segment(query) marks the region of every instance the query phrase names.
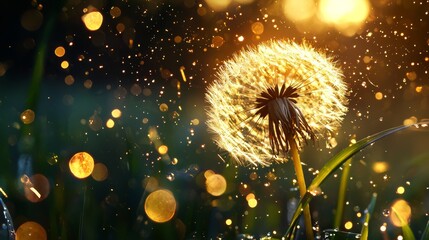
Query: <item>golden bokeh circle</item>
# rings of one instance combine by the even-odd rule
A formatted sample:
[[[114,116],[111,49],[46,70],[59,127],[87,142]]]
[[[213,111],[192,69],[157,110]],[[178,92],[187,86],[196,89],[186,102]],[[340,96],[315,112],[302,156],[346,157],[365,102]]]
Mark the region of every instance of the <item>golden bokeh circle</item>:
[[[92,178],[97,181],[103,181],[107,179],[108,175],[108,169],[106,165],[102,163],[96,163],[94,166],[94,168],[91,174]]]
[[[153,221],[159,223],[163,223],[171,220],[175,213],[176,209],[176,201],[171,191],[162,189],[150,193],[146,199],[144,207],[146,213],[149,218]]]
[[[223,194],[226,190],[227,184],[225,179],[222,175],[218,174],[212,174],[208,176],[206,180],[206,189],[208,193],[214,196],[219,196]]]
[[[92,156],[89,153],[85,152],[80,152],[76,154],[70,159],[69,163],[69,167],[71,171],[72,174],[77,178],[82,179],[87,177],[91,174],[94,169],[94,160]]]
[[[42,240],[47,240],[47,234],[45,230],[41,225],[37,223],[32,221],[28,221],[19,226],[19,227],[16,232],[16,239],[19,240],[35,240],[33,239]]]
[[[34,203],[43,201],[49,195],[50,191],[50,184],[48,178],[41,174],[35,174],[29,178],[29,182],[28,183],[24,185],[24,193],[27,200]]]
[[[21,121],[25,124],[30,124],[34,121],[35,117],[35,115],[34,111],[30,109],[27,109],[23,111],[20,116]]]

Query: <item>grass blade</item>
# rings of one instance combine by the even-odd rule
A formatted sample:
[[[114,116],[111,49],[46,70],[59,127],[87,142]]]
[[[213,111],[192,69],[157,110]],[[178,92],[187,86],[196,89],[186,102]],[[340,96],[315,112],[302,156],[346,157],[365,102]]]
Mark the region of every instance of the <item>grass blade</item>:
[[[426,225],[425,229],[422,235],[421,240],[428,240],[429,238],[429,220]]]
[[[405,221],[402,217],[394,207],[391,208],[393,212],[400,221],[402,229],[403,235],[403,239],[410,240],[415,240],[415,237],[413,233],[406,220]]]
[[[377,195],[375,192],[372,196],[370,203],[367,208],[366,210],[365,219],[362,228],[361,232],[361,236],[360,240],[367,240],[368,238],[368,231],[369,221],[372,215],[375,206]]]
[[[346,191],[348,183],[350,169],[351,167],[351,163],[352,159],[350,158],[349,160],[344,163],[340,183],[338,194],[337,206],[334,221],[334,227],[335,229],[339,229],[341,224],[341,218],[342,220],[344,210],[345,202]]]
[[[366,147],[375,142],[385,137],[394,133],[408,128],[412,126],[419,127],[426,127],[429,123],[429,121],[424,121],[413,125],[399,126],[385,130],[367,137],[346,148],[342,150],[328,161],[319,172],[319,173],[314,179],[308,188],[308,191],[300,201],[294,214],[292,218],[288,229],[285,235],[286,239],[290,239],[294,229],[298,223],[298,220],[304,208],[311,200],[313,196],[315,196],[318,188],[323,181],[336,170],[346,161],[351,157]]]

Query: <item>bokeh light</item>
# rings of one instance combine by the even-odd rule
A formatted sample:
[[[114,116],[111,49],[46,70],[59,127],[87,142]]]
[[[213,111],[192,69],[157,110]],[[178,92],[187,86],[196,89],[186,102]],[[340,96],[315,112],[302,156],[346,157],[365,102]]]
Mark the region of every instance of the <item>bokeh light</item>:
[[[103,22],[103,15],[98,11],[93,11],[88,13],[87,13],[82,16],[82,20],[84,23],[87,29],[91,31],[95,31],[99,29],[101,26]]]
[[[316,4],[314,0],[284,0],[283,3],[283,11],[286,17],[292,21],[304,21],[309,19],[315,15],[316,11]]]
[[[61,46],[57,47],[54,51],[55,55],[58,57],[63,57],[65,54],[65,48]]]
[[[159,154],[163,155],[167,154],[168,150],[168,147],[166,145],[162,145],[158,147],[158,150]]]
[[[47,235],[46,231],[39,223],[31,221],[28,221],[20,225],[16,231],[16,239],[19,240],[47,240]]]
[[[24,192],[25,196],[28,201],[36,203],[36,202],[40,202],[47,198],[50,192],[50,185],[49,181],[46,176],[45,176],[41,174],[35,174],[29,178],[24,180]],[[23,178],[20,179],[23,180]]]
[[[389,166],[388,162],[382,161],[377,161],[379,162],[374,162],[372,166],[372,170],[376,173],[383,173],[387,171],[388,171],[389,167]]]
[[[39,10],[33,9],[31,9],[24,12],[21,17],[21,24],[23,28],[29,31],[35,31],[39,29],[43,22],[43,15]]]
[[[94,166],[94,168],[91,174],[92,178],[97,181],[101,181],[99,182],[106,180],[108,176],[108,169],[106,165],[102,163],[96,163]]]
[[[112,117],[116,118],[120,118],[122,114],[121,110],[117,109],[113,109],[111,113]]]
[[[391,205],[390,218],[392,224],[398,227],[401,227],[406,225],[409,221],[412,213],[411,208],[408,202],[402,199],[398,199]]]
[[[35,117],[35,115],[34,111],[30,109],[27,109],[23,111],[20,116],[21,121],[25,124],[30,124],[34,121]]]
[[[82,179],[88,177],[93,172],[94,168],[94,160],[93,158],[89,153],[85,152],[78,152],[70,159],[69,163],[69,167],[72,174],[77,178]]]
[[[147,215],[152,221],[159,223],[170,221],[173,217],[175,213],[176,209],[176,201],[171,191],[163,189],[159,189],[149,194],[145,201],[144,208]]]
[[[364,22],[368,16],[370,11],[370,5],[368,0],[321,0],[319,4],[319,17],[323,22],[332,24],[339,30],[343,32],[347,35],[353,35]]]
[[[213,175],[209,175],[206,179],[206,189],[208,193],[214,196],[219,196],[225,193],[227,187],[227,183],[225,179],[222,175],[218,174],[211,174]]]

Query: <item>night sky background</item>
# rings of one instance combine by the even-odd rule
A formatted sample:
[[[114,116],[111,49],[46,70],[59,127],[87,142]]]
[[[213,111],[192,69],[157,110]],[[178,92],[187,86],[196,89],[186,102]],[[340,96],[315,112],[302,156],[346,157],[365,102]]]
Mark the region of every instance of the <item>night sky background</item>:
[[[15,229],[25,222],[35,221],[45,229],[48,239],[208,239],[212,238],[237,239],[244,236],[282,236],[286,231],[293,204],[299,194],[293,182],[294,176],[292,163],[274,164],[270,167],[236,166],[226,152],[216,147],[204,123],[206,119],[204,95],[221,63],[243,48],[274,39],[288,39],[300,43],[305,42],[333,57],[342,69],[349,89],[349,110],[336,138],[337,146],[328,150],[324,141],[305,148],[301,157],[308,182],[329,157],[356,140],[388,128],[429,118],[429,1],[388,0],[370,1],[370,14],[354,35],[346,34],[332,26],[305,28],[286,18],[281,11],[281,1],[255,1],[245,4],[233,3],[223,11],[212,11],[205,1],[181,0],[170,1],[56,0],[47,1],[25,0],[11,1],[1,0],[0,9],[0,186],[8,196],[0,194],[11,214]],[[343,222],[353,222],[352,232],[360,232],[362,220],[357,213],[363,213],[375,191],[379,195],[370,226],[370,239],[382,239],[381,225],[386,224],[385,236],[395,240],[402,230],[392,225],[387,211],[396,199],[405,199],[412,208],[411,228],[418,239],[429,219],[429,131],[411,129],[400,132],[378,142],[356,155],[353,159]],[[170,190],[176,198],[177,208],[174,217],[166,223],[155,223],[148,218],[143,207],[146,198],[153,189],[148,189],[148,179],[156,179],[159,188]],[[323,193],[311,202],[312,211],[321,230],[331,228],[333,219],[341,169],[321,186]],[[67,163],[76,152],[89,152],[97,163],[102,163],[108,168],[108,178],[102,181],[74,178]],[[40,174],[47,177],[49,188],[43,201],[31,202],[25,196],[25,186],[22,181],[22,175]],[[204,176],[206,169],[221,174],[227,181],[227,191],[220,196],[213,196],[206,192]],[[89,5],[103,14],[103,25],[96,31],[88,31],[81,18]],[[162,156],[148,136],[150,128],[156,129],[162,143],[168,147],[168,156]],[[19,118],[26,108],[35,111],[35,121],[26,125]],[[246,199],[247,193],[254,193],[258,202],[256,208],[249,208]],[[388,163],[389,169],[378,174],[372,169],[376,162]],[[256,22],[263,23],[264,31],[256,35],[251,25]],[[64,46],[65,56],[56,57],[55,48]],[[118,119],[111,116],[112,109],[119,109],[122,114]],[[111,129],[105,126],[109,118],[115,123]],[[404,194],[397,194],[397,188],[403,186]],[[112,13],[111,9],[120,9],[120,15]],[[68,61],[69,67],[61,67],[62,61]]]

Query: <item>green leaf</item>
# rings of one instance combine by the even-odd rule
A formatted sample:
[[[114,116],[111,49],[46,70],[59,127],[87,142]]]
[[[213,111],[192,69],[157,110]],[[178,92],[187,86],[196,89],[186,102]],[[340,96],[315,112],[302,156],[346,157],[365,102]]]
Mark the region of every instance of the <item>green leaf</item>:
[[[367,137],[344,149],[337,154],[328,161],[322,168],[319,173],[314,179],[308,188],[307,192],[300,201],[294,214],[292,218],[288,229],[285,235],[286,239],[291,239],[292,234],[295,228],[298,223],[298,220],[304,208],[311,200],[313,196],[317,195],[317,191],[318,187],[322,184],[324,180],[343,164],[346,161],[351,157],[366,147],[375,142],[389,135],[394,133],[408,128],[412,126],[419,127],[427,127],[429,121],[425,121],[413,125],[399,126],[382,131],[373,135]]]
[[[367,240],[368,238],[368,231],[369,221],[372,215],[375,206],[377,195],[375,192],[372,196],[370,203],[367,208],[366,210],[364,223],[363,224],[361,232],[361,236],[360,240]]]
[[[415,240],[415,237],[413,233],[406,220],[404,220],[400,214],[397,211],[393,206],[392,208],[391,208],[393,212],[397,217],[400,221],[402,229],[403,235],[403,239],[410,240]]]
[[[429,240],[429,220],[426,225],[425,229],[422,235],[421,240]]]

